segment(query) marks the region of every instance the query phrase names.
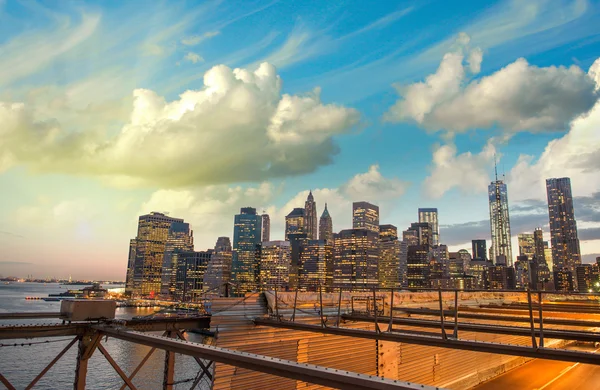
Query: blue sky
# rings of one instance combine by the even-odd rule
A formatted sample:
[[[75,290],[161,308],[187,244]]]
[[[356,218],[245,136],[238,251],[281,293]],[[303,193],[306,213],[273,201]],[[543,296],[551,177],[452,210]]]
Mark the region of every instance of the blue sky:
[[[545,177],[572,177],[583,251],[589,261],[600,249],[599,195],[600,110],[597,106],[600,65],[593,65],[600,51],[600,4],[596,1],[531,1],[298,2],[286,1],[140,2],[64,2],[0,1],[0,167],[0,274],[123,278],[126,265],[128,240],[135,235],[137,215],[151,211],[168,211],[193,223],[197,250],[213,246],[218,235],[231,235],[233,216],[241,206],[253,206],[272,214],[274,239],[283,237],[283,217],[292,207],[302,205],[309,188],[314,190],[319,212],[328,201],[336,231],[350,226],[351,201],[366,200],[381,205],[382,221],[404,229],[417,218],[417,207],[438,207],[443,228],[440,239],[452,249],[465,248],[472,238],[489,238],[486,186],[492,178],[494,154],[507,181],[514,221],[513,235],[547,225],[547,214],[543,209]]]

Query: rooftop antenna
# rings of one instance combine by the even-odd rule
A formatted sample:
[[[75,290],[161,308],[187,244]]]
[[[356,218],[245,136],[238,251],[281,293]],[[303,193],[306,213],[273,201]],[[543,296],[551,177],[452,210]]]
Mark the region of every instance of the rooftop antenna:
[[[494,162],[495,176],[495,180],[498,181],[497,163],[497,161],[496,152],[495,154],[494,152]]]

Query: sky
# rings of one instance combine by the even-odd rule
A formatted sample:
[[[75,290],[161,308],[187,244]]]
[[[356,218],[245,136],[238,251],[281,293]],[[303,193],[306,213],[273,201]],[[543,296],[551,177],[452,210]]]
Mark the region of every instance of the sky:
[[[470,249],[472,239],[490,238],[487,186],[494,177],[494,160],[508,187],[514,255],[519,254],[515,236],[542,227],[549,239],[545,178],[570,176],[584,262],[600,257],[600,29],[600,3],[592,0],[411,1],[377,2],[351,1],[127,1],[0,1],[0,271],[1,275],[124,280],[130,240],[136,236],[138,216],[155,210],[192,223],[196,251],[212,248],[219,236],[233,236],[233,215],[246,205],[271,214],[271,239],[283,239],[284,217],[293,207],[301,207],[311,189],[320,215],[326,202],[336,231],[351,227],[351,202],[364,200],[380,205],[380,222],[394,224],[402,231],[418,219],[418,207],[438,207],[441,241],[452,250]]]

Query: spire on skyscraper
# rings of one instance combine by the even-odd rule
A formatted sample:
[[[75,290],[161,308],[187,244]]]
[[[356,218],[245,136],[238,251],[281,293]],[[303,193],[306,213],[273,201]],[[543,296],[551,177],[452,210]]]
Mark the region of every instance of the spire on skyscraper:
[[[312,190],[310,190],[307,199],[305,203],[305,208],[306,228],[307,238],[312,239],[317,239],[318,235],[318,224],[316,208],[316,204],[314,198],[312,194]]]

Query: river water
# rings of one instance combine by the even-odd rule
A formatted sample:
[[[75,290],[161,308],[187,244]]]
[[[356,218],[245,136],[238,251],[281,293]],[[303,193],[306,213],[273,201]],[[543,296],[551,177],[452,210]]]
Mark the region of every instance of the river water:
[[[40,371],[73,339],[70,335],[62,337],[9,340],[0,340],[0,372],[18,389],[24,389]],[[78,289],[85,286],[64,286],[54,283],[43,284],[35,283],[16,283],[0,284],[0,312],[60,312],[60,302],[48,302],[40,300],[26,300],[25,297],[45,297],[49,294],[64,292],[68,289]],[[39,389],[72,389],[76,364],[77,348],[76,343],[45,375],[34,388]],[[119,389],[123,382],[101,353],[97,350],[88,362],[87,389]],[[102,343],[126,374],[130,374],[150,349],[149,347],[110,338]],[[140,389],[161,389],[165,352],[157,349],[132,381]],[[176,354],[175,382],[194,378],[198,371],[198,364],[190,357]],[[128,319],[135,316],[150,314],[159,309],[147,308],[117,308],[116,318]],[[45,319],[43,320],[22,320],[0,321],[0,325],[46,323],[58,322],[59,320]],[[202,342],[202,336],[186,332],[186,336],[191,341]],[[192,381],[175,386],[176,389],[190,389]],[[204,380],[199,388],[209,388]],[[39,343],[21,346],[21,343]]]

